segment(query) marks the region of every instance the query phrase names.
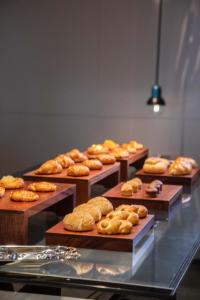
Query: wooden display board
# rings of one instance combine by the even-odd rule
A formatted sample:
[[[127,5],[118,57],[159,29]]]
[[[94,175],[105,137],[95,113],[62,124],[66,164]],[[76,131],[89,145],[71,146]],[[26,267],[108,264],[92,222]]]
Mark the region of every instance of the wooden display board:
[[[69,231],[64,229],[63,222],[57,224],[51,228],[46,232],[46,245],[60,245],[77,247],[82,248],[87,248],[103,250],[126,251],[132,251],[133,246],[137,244],[149,231],[153,227],[154,223],[154,215],[149,215],[145,218],[140,220],[138,225],[133,226],[131,234],[126,234],[106,235],[98,234],[96,230],[85,232],[75,232]]]
[[[10,194],[13,190],[6,190],[5,194],[0,200],[0,244],[14,244],[23,245],[28,244],[28,222],[30,217],[57,203],[61,201],[66,201],[66,203],[64,202],[63,208],[66,212],[74,207],[74,205],[76,194],[76,186],[71,184],[55,183],[57,186],[57,190],[54,192],[39,192],[39,200],[31,202],[17,202],[10,200]],[[25,187],[32,182],[30,181],[25,181]]]
[[[62,182],[76,184],[77,190],[76,205],[78,205],[85,202],[90,198],[91,198],[91,188],[93,184],[102,182],[103,180],[103,184],[105,184],[109,187],[111,187],[119,183],[120,169],[120,165],[117,161],[117,163],[110,165],[104,165],[102,169],[100,170],[91,170],[89,175],[88,176],[76,177],[68,176],[67,173],[67,169],[63,169],[62,173],[58,174],[47,175],[43,175],[35,174],[35,170],[27,173],[22,177],[29,179],[34,180],[44,180],[58,182]]]

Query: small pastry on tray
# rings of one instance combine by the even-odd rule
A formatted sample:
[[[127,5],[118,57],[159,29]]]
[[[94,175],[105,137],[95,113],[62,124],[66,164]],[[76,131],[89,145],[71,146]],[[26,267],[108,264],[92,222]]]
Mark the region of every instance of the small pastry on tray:
[[[102,145],[100,144],[95,144],[91,145],[87,150],[87,152],[90,156],[90,154],[92,155],[96,155],[108,153],[108,149]]]
[[[56,174],[61,173],[63,169],[61,165],[62,164],[60,164],[55,160],[49,160],[44,163],[37,169],[35,173],[38,174],[47,174],[45,175]]]
[[[52,192],[56,191],[57,187],[55,184],[48,182],[34,182],[30,184],[27,187],[28,190],[36,192]]]
[[[96,159],[87,159],[89,160],[85,160],[83,163],[83,165],[87,166],[90,170],[101,170],[103,167],[103,165],[100,160]]]
[[[84,203],[74,208],[73,212],[86,212],[90,214],[94,218],[95,222],[101,221],[100,220],[102,216],[102,215],[101,211],[99,207],[88,203]]]
[[[125,211],[131,211],[136,213],[137,215],[138,213],[139,218],[144,218],[148,215],[148,211],[146,207],[142,205],[129,205],[123,204],[121,205],[116,208],[116,211],[120,210]]]
[[[137,151],[135,147],[134,147],[130,144],[125,144],[127,143],[123,144],[122,143],[121,148],[126,150],[131,154],[137,153],[135,152]]]
[[[109,154],[101,154],[96,157],[103,165],[114,164],[116,161],[116,159],[113,155]]]
[[[133,193],[137,193],[140,189],[141,191],[142,186],[142,182],[139,178],[135,177],[137,178],[134,178],[128,181],[127,183],[131,185],[132,187]]]
[[[4,196],[5,192],[5,188],[2,186],[0,186],[0,198],[2,198]]]
[[[70,166],[67,170],[67,174],[68,176],[77,177],[88,176],[90,174],[90,170],[87,166],[81,165],[74,165]]]
[[[24,180],[22,178],[14,177],[10,175],[6,176],[3,176],[0,181],[0,186],[2,186],[6,189],[18,189],[24,187]]]
[[[137,225],[139,221],[139,217],[137,213],[124,210],[116,210],[112,212],[111,212],[108,214],[106,216],[107,219],[111,219],[128,220],[133,225]]]
[[[169,163],[169,161],[165,159],[157,157],[150,157],[146,159],[143,167],[143,171],[147,173],[158,174],[163,174],[167,170]]]
[[[106,215],[113,210],[113,206],[111,202],[106,198],[101,196],[97,196],[99,197],[95,197],[89,200],[87,203],[91,204],[95,206],[99,207],[99,208],[101,211],[102,215]]]
[[[132,196],[133,194],[133,189],[131,184],[127,182],[126,181],[123,185],[122,183],[121,190],[121,194],[125,196]]]
[[[39,200],[39,195],[36,193],[31,191],[25,190],[16,190],[18,191],[13,191],[10,196],[10,199],[13,201],[26,202],[30,202]]]
[[[114,141],[110,139],[106,139],[105,141],[104,139],[103,146],[104,146],[108,149],[111,150],[115,148],[119,147],[119,144],[118,144]]]
[[[180,157],[182,156],[176,158],[176,162],[179,162],[184,161],[190,164],[191,164],[192,169],[193,168],[197,168],[198,166],[197,162],[192,158],[188,157]]]
[[[170,165],[169,170],[169,174],[173,176],[175,176],[190,175],[192,171],[192,165],[188,162],[184,160],[176,161],[176,160]]]
[[[127,150],[120,148],[116,148],[112,150],[111,149],[111,153],[116,159],[120,159],[129,157],[129,152]]]
[[[154,186],[149,186],[145,189],[145,193],[149,196],[155,198],[156,197],[158,193],[158,189]]]
[[[134,140],[132,140],[127,143],[129,144],[137,150],[140,150],[144,148],[143,144],[141,144]]]
[[[120,220],[120,225],[118,231],[119,234],[130,234],[132,230],[132,223],[128,220]]]
[[[101,221],[97,223],[97,231],[98,233],[107,235],[118,234],[120,225],[121,225],[121,221],[117,219],[105,219],[101,220]],[[131,226],[132,228],[132,225]]]
[[[70,156],[70,157],[73,161],[77,163],[81,163],[86,160],[88,159],[86,155],[78,150],[79,149],[73,149],[65,154],[68,156]]]
[[[70,166],[75,164],[75,162],[68,156],[64,154],[61,154],[57,156],[53,159],[55,160],[64,168],[68,168]]]
[[[94,229],[95,221],[93,217],[88,213],[84,211],[85,212],[82,212],[78,211],[80,212],[75,212],[67,214],[64,218],[63,221],[64,228],[70,231],[76,231],[81,232],[86,231],[90,231]]]

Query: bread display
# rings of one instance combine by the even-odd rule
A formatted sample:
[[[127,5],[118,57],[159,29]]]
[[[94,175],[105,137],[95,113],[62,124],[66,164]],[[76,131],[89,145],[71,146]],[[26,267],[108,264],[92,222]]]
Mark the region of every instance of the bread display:
[[[72,149],[72,150],[66,153],[66,155],[70,157],[73,161],[77,163],[81,163],[86,160],[88,159],[86,155],[78,150],[79,149]]]
[[[68,156],[64,154],[61,154],[57,156],[53,159],[55,160],[64,168],[68,168],[70,166],[75,164],[75,162]]]
[[[4,187],[6,189],[16,189],[23,188],[24,186],[24,180],[21,178],[14,177],[10,175],[6,176],[3,176],[0,181],[0,186]]]
[[[52,192],[56,191],[57,187],[55,184],[48,182],[34,182],[30,184],[27,187],[28,190],[36,192]]]
[[[122,148],[115,148],[110,152],[116,159],[120,159],[129,157],[129,152],[126,150]]]
[[[99,207],[88,203],[83,203],[85,204],[82,204],[74,208],[73,212],[84,212],[88,213],[94,218],[95,222],[101,221],[100,220],[102,216],[102,215],[101,211]]]
[[[87,166],[90,170],[101,170],[103,167],[103,165],[100,160],[94,159],[87,159],[89,160],[85,160],[83,163],[83,165]]]
[[[109,154],[101,154],[95,157],[104,165],[113,164],[116,162],[116,159],[113,155]]]
[[[104,139],[103,146],[104,146],[108,149],[111,150],[115,148],[119,147],[119,144],[118,144],[114,141],[110,139],[106,139],[105,141]]]
[[[39,200],[39,195],[36,193],[31,191],[23,190],[16,190],[18,191],[13,191],[10,196],[10,198],[12,201],[29,202],[35,201]]]
[[[94,229],[95,221],[93,217],[89,213],[85,212],[75,212],[67,214],[64,218],[63,221],[64,228],[70,231],[80,231],[78,232],[86,231],[90,231]]]
[[[77,177],[88,176],[90,173],[90,171],[88,167],[83,165],[74,165],[70,166],[67,170],[67,174],[68,176]]]
[[[5,192],[5,188],[1,186],[0,187],[0,198],[2,198],[4,196]]]
[[[87,203],[91,204],[95,206],[99,207],[99,209],[100,209],[103,216],[106,215],[113,210],[113,206],[111,202],[107,199],[104,197],[101,196],[97,197],[90,199]]]
[[[165,159],[157,157],[151,157],[146,159],[143,167],[143,171],[146,173],[161,174],[165,173],[168,167],[169,163],[169,161]]]
[[[108,148],[104,147],[104,145],[98,144],[94,144],[92,145],[87,149],[87,153],[90,155],[95,155],[104,154],[108,153]]]
[[[36,170],[36,174],[47,174],[45,175],[56,174],[61,173],[63,169],[60,163],[59,163],[55,160],[49,160],[44,163]]]

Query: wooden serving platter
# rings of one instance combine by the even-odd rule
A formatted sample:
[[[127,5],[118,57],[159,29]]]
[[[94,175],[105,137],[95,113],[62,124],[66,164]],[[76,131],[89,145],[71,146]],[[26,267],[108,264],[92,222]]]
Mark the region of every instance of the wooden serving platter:
[[[69,231],[64,229],[63,222],[61,222],[50,228],[46,233],[46,245],[61,245],[77,247],[82,248],[86,248],[102,250],[127,251],[132,251],[133,246],[137,244],[149,231],[153,227],[154,223],[154,215],[149,215],[145,218],[140,220],[139,224],[133,227],[131,233],[126,235],[121,234],[115,235],[106,235],[98,234],[96,230],[85,232],[75,232]]]
[[[120,165],[117,161],[117,163],[110,165],[104,165],[102,169],[100,170],[91,170],[89,175],[87,176],[76,177],[68,176],[67,173],[67,169],[65,169],[59,174],[45,175],[35,174],[35,170],[24,174],[23,177],[27,179],[36,180],[44,180],[58,182],[77,184],[76,185],[77,192],[76,205],[86,202],[90,197],[91,195],[91,188],[93,184],[98,183],[103,181],[104,184],[108,184],[109,188],[119,183],[120,167]]]
[[[28,222],[30,217],[48,208],[61,202],[62,200],[62,209],[64,213],[71,211],[74,206],[76,194],[76,186],[71,184],[55,183],[58,189],[54,192],[38,192],[40,198],[36,201],[30,202],[17,202],[10,200],[10,194],[13,190],[6,190],[5,194],[0,200],[0,244],[28,244]],[[25,181],[25,189],[28,184],[32,183],[32,181]]]
[[[190,175],[174,176],[170,175],[168,170],[163,174],[155,174],[145,173],[142,169],[138,171],[137,171],[135,175],[140,178],[143,182],[150,182],[156,179],[158,179],[164,182],[165,183],[171,184],[188,185],[193,185],[195,181],[199,180],[200,170],[199,168],[194,168],[196,169],[193,169],[191,174]]]
[[[167,217],[170,212],[172,207],[175,203],[177,201],[181,202],[181,197],[183,189],[182,186],[176,185],[163,185],[163,189],[160,194],[156,197],[152,197],[148,196],[145,192],[145,190],[148,184],[143,183],[142,187],[143,188],[136,193],[135,193],[131,196],[125,196],[121,194],[121,187],[123,183],[121,183],[116,186],[105,193],[104,194],[103,196],[109,199],[112,203],[114,207],[116,207],[122,204],[137,204],[146,206],[150,212],[160,216],[160,212],[167,212]]]

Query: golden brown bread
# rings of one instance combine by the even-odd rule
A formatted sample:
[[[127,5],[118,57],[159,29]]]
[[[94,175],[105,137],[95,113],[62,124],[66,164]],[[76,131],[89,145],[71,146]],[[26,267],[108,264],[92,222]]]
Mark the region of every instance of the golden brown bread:
[[[165,159],[157,157],[151,157],[146,159],[143,167],[143,171],[147,173],[160,174],[165,173],[166,169],[167,170],[169,163],[170,162]]]
[[[119,147],[120,148],[116,148],[112,150],[111,149],[111,154],[117,159],[125,158],[129,157],[129,152],[126,150]]]
[[[101,220],[101,221],[97,223],[97,231],[98,233],[107,235],[118,234],[119,228],[121,224],[121,221],[117,219],[105,219]]]
[[[0,186],[2,186],[6,189],[16,189],[24,187],[24,180],[21,178],[14,177],[10,175],[6,176],[3,176],[0,181]]]
[[[98,206],[94,206],[94,205],[87,203],[83,203],[85,204],[82,204],[74,208],[73,212],[86,212],[88,213],[94,218],[95,222],[101,221],[100,220],[102,216],[102,214],[100,208]]]
[[[129,144],[137,150],[140,150],[144,148],[143,144],[141,144],[134,140],[132,140],[127,143]]]
[[[61,154],[57,156],[53,159],[55,160],[64,168],[68,168],[70,166],[75,164],[75,162],[68,156],[64,154]]]
[[[120,225],[118,231],[119,234],[130,234],[132,230],[132,223],[128,220],[120,220]]]
[[[116,159],[113,155],[109,154],[101,154],[96,157],[96,158],[101,161],[102,164],[105,165],[110,164],[114,164],[116,161]]]
[[[94,229],[95,221],[93,217],[89,213],[85,212],[82,212],[78,211],[80,212],[75,212],[68,214],[64,217],[63,222],[64,228],[70,231],[90,231]]]
[[[110,150],[114,149],[115,148],[119,147],[119,144],[118,144],[114,141],[110,139],[106,139],[105,141],[104,139],[103,146]]]
[[[101,211],[102,215],[106,215],[107,214],[113,210],[113,206],[111,202],[107,199],[104,197],[98,196],[100,197],[97,197],[90,199],[87,203],[91,204],[95,206],[99,207],[99,208]]]
[[[90,156],[90,154],[92,155],[96,155],[108,153],[108,149],[102,145],[100,144],[95,144],[91,145],[87,150],[87,152]]]
[[[187,175],[191,174],[192,170],[192,165],[188,162],[184,160],[180,160],[176,161],[176,160],[170,165],[169,170],[169,174],[174,176],[183,175]]]
[[[32,202],[33,201],[39,200],[39,195],[36,193],[31,191],[25,190],[16,190],[18,191],[13,191],[10,196],[10,199],[13,201]]]
[[[192,158],[188,157],[180,157],[182,156],[176,158],[176,162],[183,161],[187,162],[187,163],[191,164],[192,169],[193,168],[197,168],[198,166],[197,162]]]
[[[34,182],[30,184],[27,187],[28,190],[38,192],[51,192],[56,191],[57,187],[55,184],[48,182]]]
[[[77,177],[88,176],[90,172],[89,168],[87,166],[81,165],[74,165],[70,166],[67,170],[67,175],[70,176]]]
[[[44,163],[36,170],[36,174],[56,174],[61,173],[63,169],[61,165],[62,164],[60,164],[55,160],[49,160]]]
[[[144,218],[148,215],[148,211],[146,207],[142,205],[137,205],[133,204],[135,205],[121,205],[116,208],[116,211],[130,211],[135,213],[138,214],[139,218]]]
[[[5,188],[1,186],[0,187],[0,198],[2,198],[4,196],[5,192]]]
[[[73,161],[77,163],[81,163],[86,160],[88,159],[86,155],[78,150],[79,149],[72,149],[72,150],[66,153],[66,155],[70,157]]]
[[[139,217],[137,213],[126,210],[116,210],[112,212],[111,212],[108,214],[106,216],[107,219],[111,219],[126,220],[130,222],[131,222],[132,225],[137,225],[139,221]]]
[[[121,148],[126,150],[131,154],[137,153],[136,152],[136,148],[134,147],[130,144],[123,144],[122,143]]]
[[[121,190],[121,194],[125,196],[132,196],[133,194],[133,189],[131,184],[127,182],[126,181],[123,185],[122,183]]]
[[[83,163],[83,165],[87,166],[90,170],[99,170],[103,168],[103,165],[99,160],[95,159],[88,159],[90,160],[85,160]]]

